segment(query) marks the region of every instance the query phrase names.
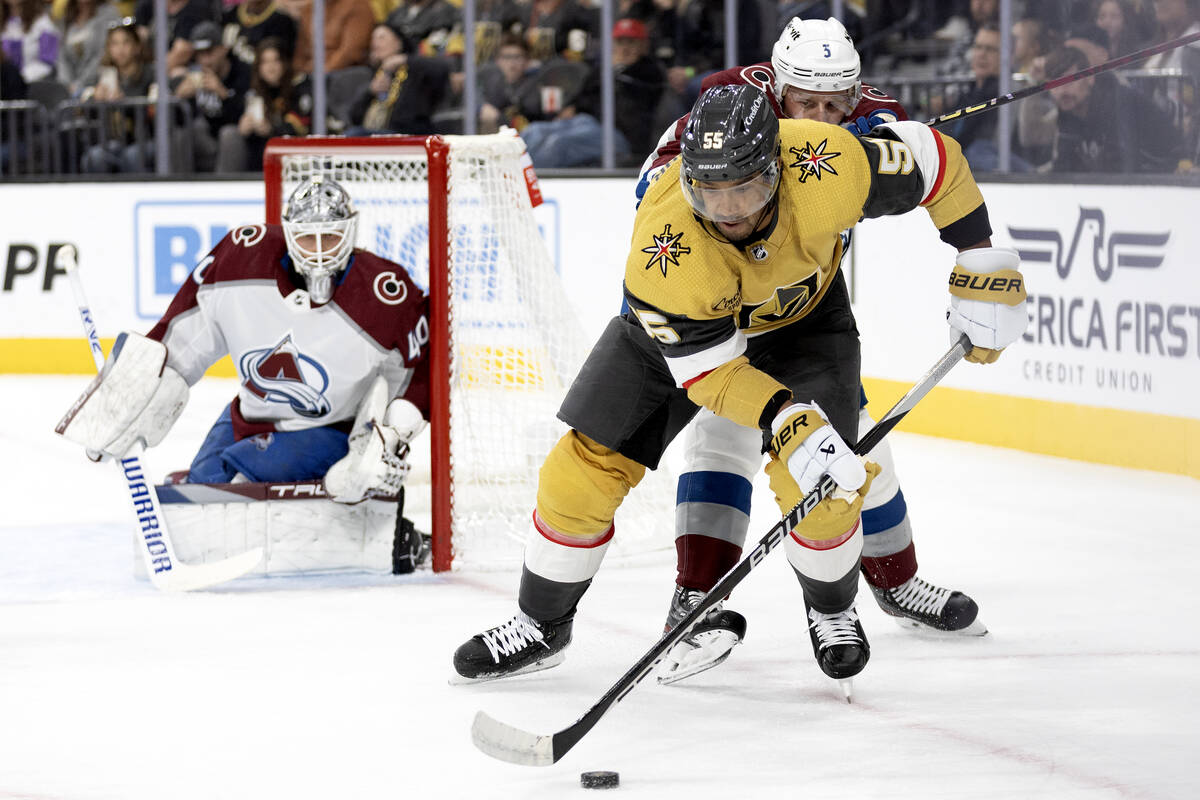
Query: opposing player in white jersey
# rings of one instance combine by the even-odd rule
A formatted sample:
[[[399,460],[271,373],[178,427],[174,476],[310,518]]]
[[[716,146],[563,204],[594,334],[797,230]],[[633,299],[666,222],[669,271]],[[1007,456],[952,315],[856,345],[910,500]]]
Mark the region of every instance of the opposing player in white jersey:
[[[666,624],[668,629],[683,618],[739,558],[748,532],[752,480],[763,459],[760,431],[741,427],[702,408],[685,434],[686,467],[679,479],[675,532],[678,561],[676,585]],[[863,135],[879,124],[909,119],[901,104],[880,90],[860,82],[861,60],[843,25],[837,19],[811,20],[792,19],[773,48],[771,61],[722,71],[706,78],[702,87],[749,84],[764,90],[778,118],[813,119],[842,126]],[[986,635],[976,604],[968,595],[936,586],[917,576],[917,564],[905,499],[894,470],[890,447],[886,439],[868,457],[883,469],[864,502],[862,572],[880,607],[899,622],[917,628],[972,635]],[[660,682],[671,683],[718,665],[745,635],[747,621],[738,612],[717,607],[668,656],[660,673]],[[646,162],[638,190],[639,199],[652,177],[680,153],[680,138],[689,118],[685,116],[669,127]],[[862,435],[875,424],[866,410],[867,396],[862,392],[858,434]]]
[[[401,266],[354,247],[357,214],[346,191],[334,180],[318,175],[305,180],[290,196],[280,225],[244,225],[228,233],[196,267],[178,291],[165,314],[146,336],[122,332],[101,372],[71,410],[65,436],[118,459],[139,442],[151,447],[163,439],[187,403],[188,391],[221,356],[231,355],[240,381],[239,392],[212,427],[189,468],[186,481],[194,483],[325,481],[326,491],[334,501],[353,503],[375,494],[397,494],[407,470],[407,443],[423,428],[428,411],[427,299]],[[420,535],[409,533],[410,568],[424,555]]]

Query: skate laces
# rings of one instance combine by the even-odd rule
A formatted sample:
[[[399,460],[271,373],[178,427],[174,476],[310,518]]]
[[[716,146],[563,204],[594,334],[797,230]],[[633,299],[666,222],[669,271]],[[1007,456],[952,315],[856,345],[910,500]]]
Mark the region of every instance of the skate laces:
[[[696,589],[682,589],[677,591],[672,600],[667,627],[668,630],[676,625],[682,620],[706,597],[707,593]],[[705,617],[722,609],[724,601],[720,601],[707,611]],[[697,624],[701,624],[705,618],[701,618]]]
[[[499,663],[501,655],[511,655],[535,642],[544,644],[544,634],[535,621],[523,613],[519,613],[508,622],[491,629],[480,635],[494,661]]]
[[[888,591],[897,604],[906,609],[917,613],[930,615],[935,617],[940,615],[951,595],[951,591],[931,584],[918,577],[914,576],[900,586]]]
[[[858,620],[857,612],[853,608],[833,614],[826,614],[813,609],[809,610],[810,627],[815,631],[822,649],[839,644],[861,644],[862,640],[858,633],[856,624]]]

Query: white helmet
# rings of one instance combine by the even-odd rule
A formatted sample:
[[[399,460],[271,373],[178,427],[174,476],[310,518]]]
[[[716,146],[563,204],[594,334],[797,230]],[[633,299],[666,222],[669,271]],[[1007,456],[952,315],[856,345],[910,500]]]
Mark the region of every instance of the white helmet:
[[[330,300],[333,293],[333,281],[344,269],[353,251],[358,216],[345,189],[331,178],[317,174],[304,180],[289,197],[281,219],[288,250],[296,269],[305,279],[312,303],[322,304]],[[297,239],[304,236],[313,236],[313,246],[303,246]],[[330,235],[338,236],[338,242],[331,247],[321,240]]]
[[[791,86],[813,92],[846,92],[852,100],[851,109],[861,98],[861,62],[852,40],[841,22],[832,16],[826,20],[803,20],[794,16],[773,47],[771,61],[776,76],[774,88],[776,98],[782,103],[785,88]]]

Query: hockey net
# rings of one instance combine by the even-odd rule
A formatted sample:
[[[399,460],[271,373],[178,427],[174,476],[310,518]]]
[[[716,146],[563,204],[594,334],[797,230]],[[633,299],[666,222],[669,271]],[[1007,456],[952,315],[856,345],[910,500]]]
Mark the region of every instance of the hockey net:
[[[412,449],[406,515],[433,530],[435,570],[504,568],[519,564],[536,497],[537,472],[548,451],[567,429],[554,414],[590,348],[540,232],[530,197],[540,200],[534,175],[521,163],[525,148],[518,137],[502,133],[489,136],[449,137],[291,138],[271,140],[264,159],[267,222],[278,223],[283,203],[301,179],[316,172],[333,177],[348,190],[360,215],[357,245],[403,265],[431,297],[432,425]],[[673,484],[661,469],[634,491],[618,513],[610,557],[629,558],[672,547]]]

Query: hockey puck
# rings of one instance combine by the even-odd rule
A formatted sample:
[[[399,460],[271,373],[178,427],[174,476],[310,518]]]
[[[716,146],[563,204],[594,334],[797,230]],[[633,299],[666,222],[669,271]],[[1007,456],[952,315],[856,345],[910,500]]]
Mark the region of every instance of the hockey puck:
[[[604,789],[615,788],[619,786],[619,773],[612,771],[594,771],[582,773],[580,777],[581,786],[585,788],[595,788]]]

